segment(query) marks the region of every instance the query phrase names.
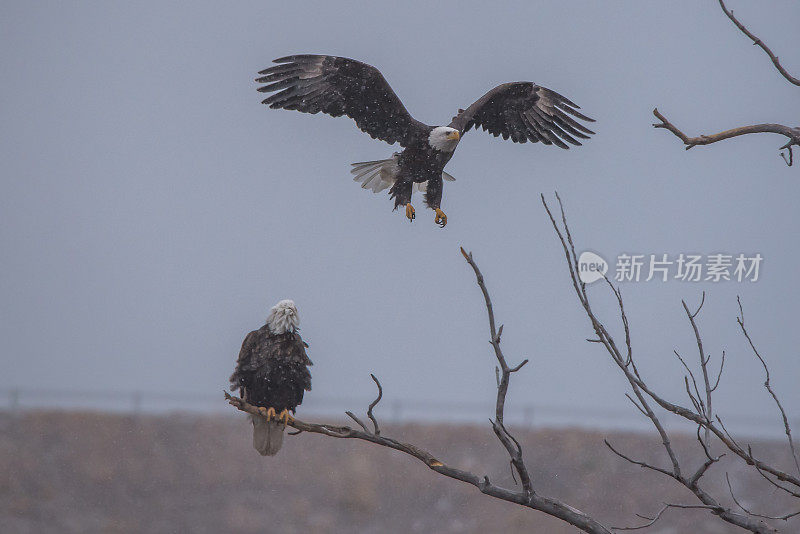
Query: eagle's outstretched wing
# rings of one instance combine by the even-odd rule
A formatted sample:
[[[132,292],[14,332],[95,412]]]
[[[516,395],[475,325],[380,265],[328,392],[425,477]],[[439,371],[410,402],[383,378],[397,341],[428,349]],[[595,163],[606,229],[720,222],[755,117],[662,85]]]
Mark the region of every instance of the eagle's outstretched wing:
[[[295,55],[274,60],[277,65],[260,72],[256,82],[267,84],[257,89],[261,92],[277,92],[262,101],[272,108],[292,109],[312,114],[322,112],[335,117],[345,115],[355,120],[358,127],[371,136],[391,144],[398,142],[406,148],[427,137],[430,128],[412,117],[379,71],[374,67],[355,60],[341,57],[318,55]]]
[[[457,129],[463,134],[473,127],[481,127],[496,136],[502,135],[504,139],[511,138],[513,142],[524,143],[529,140],[533,142],[542,141],[546,145],[554,144],[565,149],[569,148],[564,140],[576,146],[582,144],[575,138],[588,139],[593,132],[569,115],[590,122],[595,121],[576,110],[581,108],[558,93],[530,82],[514,82],[500,85],[491,90],[465,110],[460,110],[449,126]]]

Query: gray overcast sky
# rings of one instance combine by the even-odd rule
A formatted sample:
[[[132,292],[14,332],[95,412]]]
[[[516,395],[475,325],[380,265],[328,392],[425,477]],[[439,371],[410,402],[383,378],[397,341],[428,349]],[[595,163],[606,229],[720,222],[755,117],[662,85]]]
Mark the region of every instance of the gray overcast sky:
[[[381,377],[388,399],[468,400],[493,397],[494,376],[482,298],[457,247],[472,249],[489,282],[509,359],[532,358],[512,387],[511,402],[624,409],[623,383],[602,349],[583,340],[592,334],[572,292],[560,249],[538,200],[540,192],[560,191],[579,249],[593,249],[612,261],[622,252],[763,254],[758,283],[630,283],[622,285],[641,369],[658,385],[685,403],[675,347],[694,359],[693,339],[679,301],[698,302],[702,290],[709,292],[700,321],[707,348],[716,358],[725,347],[729,360],[716,405],[724,412],[774,416],[758,367],[736,327],[736,294],[742,296],[751,333],[772,366],[774,385],[795,417],[800,417],[800,330],[796,324],[800,175],[777,156],[778,135],[750,136],[685,152],[676,137],[650,126],[655,105],[687,133],[698,134],[759,122],[797,123],[799,89],[783,81],[770,62],[724,16],[716,2],[401,2],[338,6],[334,2],[128,3],[3,2],[0,8],[0,157],[3,163],[0,203],[0,337],[0,387],[217,392],[225,386],[244,334],[262,324],[270,306],[283,297],[296,300],[313,361],[314,396],[372,396],[371,371]],[[418,220],[410,225],[386,196],[359,190],[348,173],[350,162],[388,157],[395,149],[358,131],[348,119],[270,110],[262,106],[252,78],[274,58],[294,53],[327,53],[357,58],[379,67],[416,119],[439,125],[501,81],[530,80],[565,94],[596,120],[597,137],[575,150],[502,142],[483,132],[466,134],[447,170],[458,179],[445,185],[443,205],[450,222],[442,231],[417,197]],[[730,0],[736,14],[772,47],[791,72],[799,73],[797,1],[755,3]],[[599,308],[617,329],[611,305]]]

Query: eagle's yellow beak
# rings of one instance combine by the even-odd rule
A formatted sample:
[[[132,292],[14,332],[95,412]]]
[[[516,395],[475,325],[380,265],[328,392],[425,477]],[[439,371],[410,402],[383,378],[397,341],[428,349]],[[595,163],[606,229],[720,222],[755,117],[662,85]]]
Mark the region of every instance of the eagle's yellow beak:
[[[460,138],[460,134],[458,130],[448,133],[447,138],[447,139],[452,140],[459,140]]]

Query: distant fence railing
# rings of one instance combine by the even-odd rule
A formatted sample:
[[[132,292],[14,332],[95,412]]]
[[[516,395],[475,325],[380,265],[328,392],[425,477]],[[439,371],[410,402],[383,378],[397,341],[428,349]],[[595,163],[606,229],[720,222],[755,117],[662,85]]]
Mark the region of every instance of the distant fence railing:
[[[163,414],[173,412],[185,412],[219,414],[232,414],[233,410],[225,401],[221,391],[217,394],[210,393],[91,390],[17,388],[0,388],[0,395],[6,399],[6,411],[13,413],[29,410],[84,410],[133,414]],[[649,422],[634,409],[628,410],[509,402],[504,409],[507,424],[529,427],[568,426],[603,429],[648,430]],[[494,413],[494,405],[490,402],[429,401],[410,399],[385,399],[376,410],[378,417],[387,422],[447,422],[484,424]],[[330,398],[309,395],[298,411],[301,417],[345,417],[344,410],[364,411],[372,398]],[[753,436],[778,437],[784,433],[780,417],[761,416],[742,414],[722,414],[727,427],[743,435]],[[800,432],[800,418],[791,422],[796,432]],[[681,424],[677,418],[667,418],[667,424]]]

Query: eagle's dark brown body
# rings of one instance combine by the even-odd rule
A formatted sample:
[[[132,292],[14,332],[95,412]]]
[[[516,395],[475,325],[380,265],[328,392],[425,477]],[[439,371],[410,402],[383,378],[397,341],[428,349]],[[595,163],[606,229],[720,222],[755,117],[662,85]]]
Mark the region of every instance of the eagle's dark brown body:
[[[311,378],[308,366],[313,365],[305,351],[306,346],[298,333],[290,332],[279,334],[271,334],[266,324],[259,329],[249,333],[243,343],[234,373],[230,378],[233,390],[239,389],[242,398],[252,405],[267,408],[273,407],[277,413],[286,409],[294,412],[297,406],[302,403],[304,392],[311,390]]]
[[[422,143],[418,146],[413,146],[405,149],[399,154],[398,163],[400,172],[396,181],[390,191],[390,195],[395,201],[395,208],[405,205],[411,201],[413,183],[427,182],[425,197],[426,204],[433,209],[439,208],[441,204],[442,192],[442,171],[452,156],[454,152],[444,152],[432,150],[426,143]]]

